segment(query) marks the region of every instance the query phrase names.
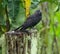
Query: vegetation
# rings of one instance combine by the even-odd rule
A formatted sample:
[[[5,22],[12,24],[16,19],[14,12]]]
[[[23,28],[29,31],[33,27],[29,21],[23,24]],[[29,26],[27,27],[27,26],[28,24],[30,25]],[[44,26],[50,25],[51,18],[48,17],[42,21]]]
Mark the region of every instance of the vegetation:
[[[38,31],[39,34],[38,39],[38,49],[40,50],[37,51],[40,52],[38,51],[41,50],[40,54],[41,52],[41,54],[45,54],[45,53],[46,51],[43,50],[47,50],[47,52],[46,54],[52,54],[52,53],[55,54],[60,54],[59,50],[60,52],[60,41],[59,43],[60,39],[60,0],[0,0],[0,54],[2,54],[2,46],[5,44],[3,44],[5,36],[4,38],[5,31],[6,32],[12,30],[13,30],[19,26],[23,24],[22,23],[27,19],[27,17],[35,12],[35,10],[40,9],[41,10],[43,15],[42,18],[41,22],[39,23],[35,26]],[[41,48],[39,49],[39,46]]]

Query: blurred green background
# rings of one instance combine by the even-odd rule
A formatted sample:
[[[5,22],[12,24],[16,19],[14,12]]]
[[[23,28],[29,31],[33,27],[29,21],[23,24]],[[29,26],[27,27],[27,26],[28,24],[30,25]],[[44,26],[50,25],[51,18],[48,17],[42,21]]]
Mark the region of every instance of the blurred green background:
[[[0,54],[2,54],[2,46],[4,43],[3,44],[4,39],[2,38],[3,36],[3,34],[6,34],[4,33],[10,30],[13,30],[19,26],[23,24],[23,23],[27,18],[28,14],[30,14],[30,15],[34,13],[37,9],[40,9],[42,12],[42,19],[40,23],[39,23],[35,26],[38,31],[39,33],[40,31],[40,36],[43,37],[44,35],[45,40],[45,44],[49,46],[50,47],[52,46],[50,46],[53,42],[54,44],[54,40],[55,41],[57,45],[55,45],[59,47],[57,48],[59,53],[60,49],[59,45],[60,47],[60,41],[59,43],[60,39],[60,0],[0,0]],[[28,13],[27,15],[26,17],[26,13]],[[24,6],[27,5],[29,6]],[[25,10],[28,9],[27,11]]]

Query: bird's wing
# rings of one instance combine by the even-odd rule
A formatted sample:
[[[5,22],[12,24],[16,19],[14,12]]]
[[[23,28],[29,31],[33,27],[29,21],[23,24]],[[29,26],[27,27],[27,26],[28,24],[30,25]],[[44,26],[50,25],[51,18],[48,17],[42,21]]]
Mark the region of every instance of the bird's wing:
[[[29,18],[29,19],[24,22],[23,26],[29,26],[32,22],[33,20]]]
[[[26,20],[32,19],[34,16],[35,15],[32,15],[28,16]]]

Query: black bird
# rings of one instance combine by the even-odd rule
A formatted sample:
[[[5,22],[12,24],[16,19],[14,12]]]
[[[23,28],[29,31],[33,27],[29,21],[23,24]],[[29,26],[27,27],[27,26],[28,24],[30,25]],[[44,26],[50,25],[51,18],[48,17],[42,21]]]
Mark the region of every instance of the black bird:
[[[23,31],[27,29],[27,28],[31,28],[34,27],[38,22],[39,24],[39,22],[42,18],[42,14],[40,10],[36,10],[36,12],[32,15],[30,15],[24,23],[25,24],[23,24],[14,30],[14,31],[18,31],[19,28],[21,29],[19,31]]]

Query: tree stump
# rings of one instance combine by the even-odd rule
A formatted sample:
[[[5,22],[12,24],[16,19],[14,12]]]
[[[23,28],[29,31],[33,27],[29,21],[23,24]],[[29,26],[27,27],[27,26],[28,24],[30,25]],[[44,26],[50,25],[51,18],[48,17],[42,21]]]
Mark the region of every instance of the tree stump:
[[[37,30],[33,30],[35,31],[30,31],[31,34],[30,35],[26,35],[28,34],[24,32],[12,32],[14,31],[7,32],[5,36],[6,38],[7,51],[7,53],[6,54],[36,54],[37,53],[37,49],[36,46],[37,46],[37,38],[36,40],[37,34]],[[33,53],[32,50],[34,46],[35,50],[36,48],[35,52]],[[32,44],[34,45],[32,47]],[[36,43],[36,44],[33,44],[34,43]],[[34,40],[34,41],[33,42],[33,40]]]

